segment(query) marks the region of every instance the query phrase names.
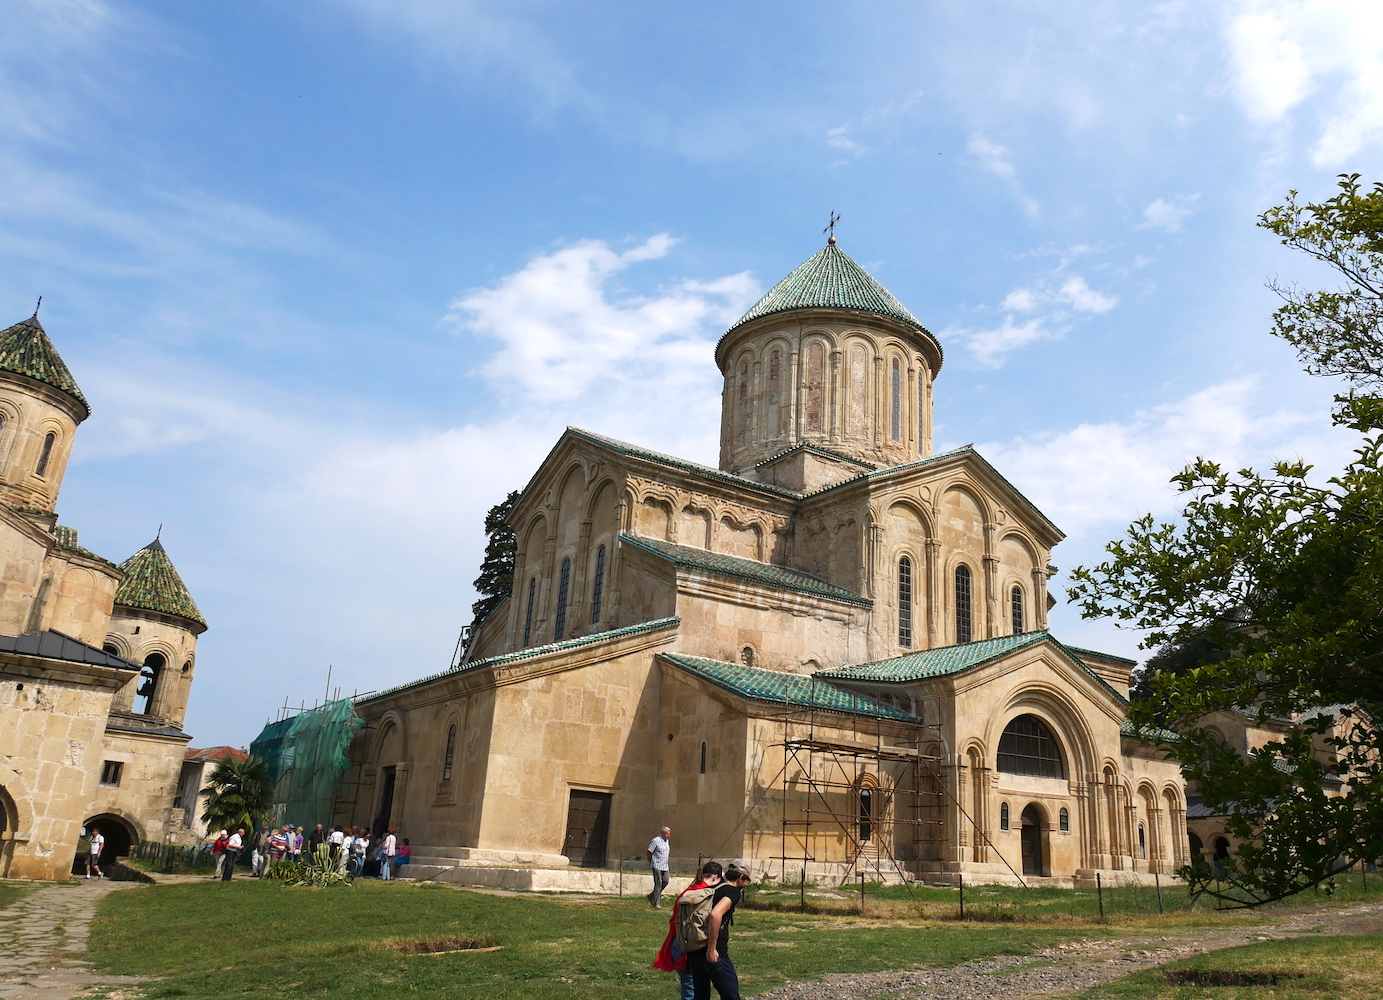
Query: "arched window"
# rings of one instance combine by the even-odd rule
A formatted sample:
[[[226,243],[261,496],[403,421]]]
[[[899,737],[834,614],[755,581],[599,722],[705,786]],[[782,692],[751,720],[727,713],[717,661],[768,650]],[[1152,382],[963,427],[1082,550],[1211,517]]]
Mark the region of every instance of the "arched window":
[[[898,645],[909,648],[912,644],[912,565],[909,557],[903,555],[898,564]]]
[[[769,357],[767,387],[767,435],[774,438],[780,433],[781,425],[779,410],[781,398],[781,352],[775,349],[771,352]]]
[[[149,715],[153,713],[159,677],[166,664],[164,656],[158,653],[151,653],[145,660],[138,679],[133,708],[134,714]]]
[[[560,569],[559,584],[554,629],[554,641],[564,638],[569,590],[571,564],[569,559],[564,559]]]
[[[536,586],[536,578],[530,578],[527,600],[523,638],[523,647],[530,646],[535,598]]]
[[[1000,829],[1003,831],[1009,831],[1011,827],[1010,816],[1010,809],[1008,803],[1001,803],[1000,810]]]
[[[926,397],[925,379],[919,373],[918,384],[918,399],[917,412],[918,426],[917,445],[919,452],[925,448],[925,431]]]
[[[1048,727],[1037,716],[1021,715],[1012,720],[1002,733],[998,748],[997,764],[999,772],[1063,779],[1066,775],[1059,745]]]
[[[449,728],[445,750],[442,775],[442,781],[451,781],[457,737],[457,726],[453,723]]]
[[[1070,832],[1070,816],[1069,811],[1066,807],[1062,807],[1059,812],[1059,830],[1062,832]]]
[[[902,433],[901,369],[899,360],[895,358],[892,363],[891,402],[891,436],[894,441],[901,441]]]
[[[707,741],[702,741],[700,745],[700,755],[699,774],[706,774],[707,762]]]
[[[822,344],[814,343],[808,348],[806,370],[805,403],[804,407],[806,427],[808,432],[818,432],[822,430],[824,349]]]
[[[744,444],[746,440],[750,413],[749,390],[749,366],[747,361],[741,363],[739,375],[737,416],[738,439],[740,444]]]
[[[49,432],[45,437],[40,456],[36,469],[36,474],[43,477],[47,471],[52,451],[55,443],[56,437],[55,433]]]
[[[955,569],[955,622],[956,642],[960,644],[972,641],[972,624],[971,573],[968,566],[961,564]]]
[[[606,550],[604,545],[600,545],[597,554],[592,595],[592,603],[591,624],[600,622],[603,591],[603,582],[605,567]]]
[[[741,662],[744,666],[753,667],[755,659],[755,650],[750,646],[744,646],[741,652]]]
[[[121,655],[118,647],[110,643],[108,643],[103,646],[103,652],[112,655],[117,656]]]
[[[1147,841],[1145,825],[1140,822],[1138,827],[1139,855],[1140,859],[1146,860],[1147,856]]]
[[[1020,586],[1016,585],[1011,589],[1010,600],[1010,605],[1012,628],[1013,635],[1022,634],[1025,630],[1024,626],[1025,622],[1023,592]]]
[[[859,841],[864,842],[872,841],[873,804],[874,806],[873,790],[867,787],[859,789],[858,798],[858,825]]]

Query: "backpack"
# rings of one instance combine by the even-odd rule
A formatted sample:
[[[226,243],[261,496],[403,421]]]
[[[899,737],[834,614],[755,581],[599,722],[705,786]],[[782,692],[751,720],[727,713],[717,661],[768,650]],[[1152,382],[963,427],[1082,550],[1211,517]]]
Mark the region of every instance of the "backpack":
[[[708,944],[707,924],[714,905],[715,886],[709,886],[704,888],[687,891],[678,899],[675,918],[676,924],[676,941],[684,954],[705,949]]]

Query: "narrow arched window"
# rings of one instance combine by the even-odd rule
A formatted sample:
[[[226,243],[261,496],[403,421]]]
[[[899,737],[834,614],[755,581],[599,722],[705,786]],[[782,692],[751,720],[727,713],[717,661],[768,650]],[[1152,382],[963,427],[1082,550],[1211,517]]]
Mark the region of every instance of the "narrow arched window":
[[[1064,778],[1066,774],[1059,744],[1044,722],[1033,715],[1022,715],[1013,719],[1002,732],[998,747],[997,763],[999,772],[1005,773],[1053,778]]]
[[[858,795],[858,823],[859,841],[868,842],[872,840],[874,809],[873,789],[868,788],[861,788]]]
[[[523,647],[530,646],[536,588],[536,578],[531,578],[528,591],[523,638]]]
[[[457,738],[457,726],[453,723],[449,728],[445,750],[442,777],[442,781],[451,781]]]
[[[955,603],[955,637],[958,644],[972,642],[972,581],[971,572],[968,566],[962,564],[956,567],[954,577]]]
[[[891,402],[891,436],[894,441],[901,441],[902,435],[902,422],[901,369],[899,360],[895,358],[892,363]]]
[[[909,649],[912,645],[912,565],[909,557],[903,555],[898,564],[898,644]]]
[[[153,714],[159,677],[166,664],[165,658],[160,653],[152,653],[146,658],[138,679],[133,708],[134,714],[147,715]]]
[[[820,432],[823,428],[823,386],[824,348],[819,342],[810,346],[807,353],[806,376],[804,409],[806,430],[810,432]]]
[[[1025,621],[1023,592],[1020,586],[1015,585],[1011,590],[1010,603],[1012,629],[1013,635],[1022,634],[1025,630]]]
[[[592,595],[592,603],[591,624],[600,622],[606,553],[605,545],[600,545],[597,554]]]
[[[1004,831],[1009,831],[1011,826],[1010,821],[1010,809],[1008,803],[1001,803],[1000,812],[1000,829]]]
[[[1070,816],[1069,811],[1066,807],[1062,807],[1059,812],[1059,830],[1062,832],[1070,832]]]
[[[747,438],[750,406],[749,395],[749,366],[747,361],[741,363],[739,375],[737,418],[738,438],[740,444],[744,444]]]
[[[741,662],[744,666],[751,667],[755,666],[755,652],[752,646],[746,646],[742,648],[741,657]]]
[[[565,634],[565,628],[570,579],[571,559],[565,559],[561,565],[554,628],[554,640],[561,640]]]
[[[45,437],[38,463],[35,471],[37,475],[42,476],[46,474],[55,442],[57,436],[50,431]]]
[[[699,774],[705,774],[707,767],[707,741],[702,741],[700,745],[700,753]]]
[[[1147,856],[1147,845],[1146,830],[1144,824],[1140,823],[1138,829],[1140,859],[1146,860]]]
[[[921,376],[919,368],[917,411],[918,428],[917,435],[917,447],[919,452],[923,451],[925,447],[926,394],[925,379]]]

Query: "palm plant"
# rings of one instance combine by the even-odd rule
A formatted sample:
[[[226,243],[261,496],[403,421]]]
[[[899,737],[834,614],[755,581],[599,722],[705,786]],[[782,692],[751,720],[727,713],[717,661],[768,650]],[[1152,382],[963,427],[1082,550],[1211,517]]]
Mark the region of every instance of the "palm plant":
[[[256,825],[267,820],[272,807],[273,787],[267,763],[253,756],[241,762],[226,756],[216,763],[209,780],[209,787],[200,793],[206,800],[202,819],[212,830],[224,828],[233,831],[238,827],[248,830],[256,830]]]

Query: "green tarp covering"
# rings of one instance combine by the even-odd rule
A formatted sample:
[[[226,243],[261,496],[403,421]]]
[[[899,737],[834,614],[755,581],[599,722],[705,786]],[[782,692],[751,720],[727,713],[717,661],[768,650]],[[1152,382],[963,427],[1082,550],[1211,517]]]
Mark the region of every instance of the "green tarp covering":
[[[350,765],[346,750],[364,723],[355,713],[352,699],[339,699],[266,726],[250,747],[251,754],[267,763],[274,784],[273,823],[301,825],[310,831],[318,822],[331,827],[334,801],[341,777]]]

